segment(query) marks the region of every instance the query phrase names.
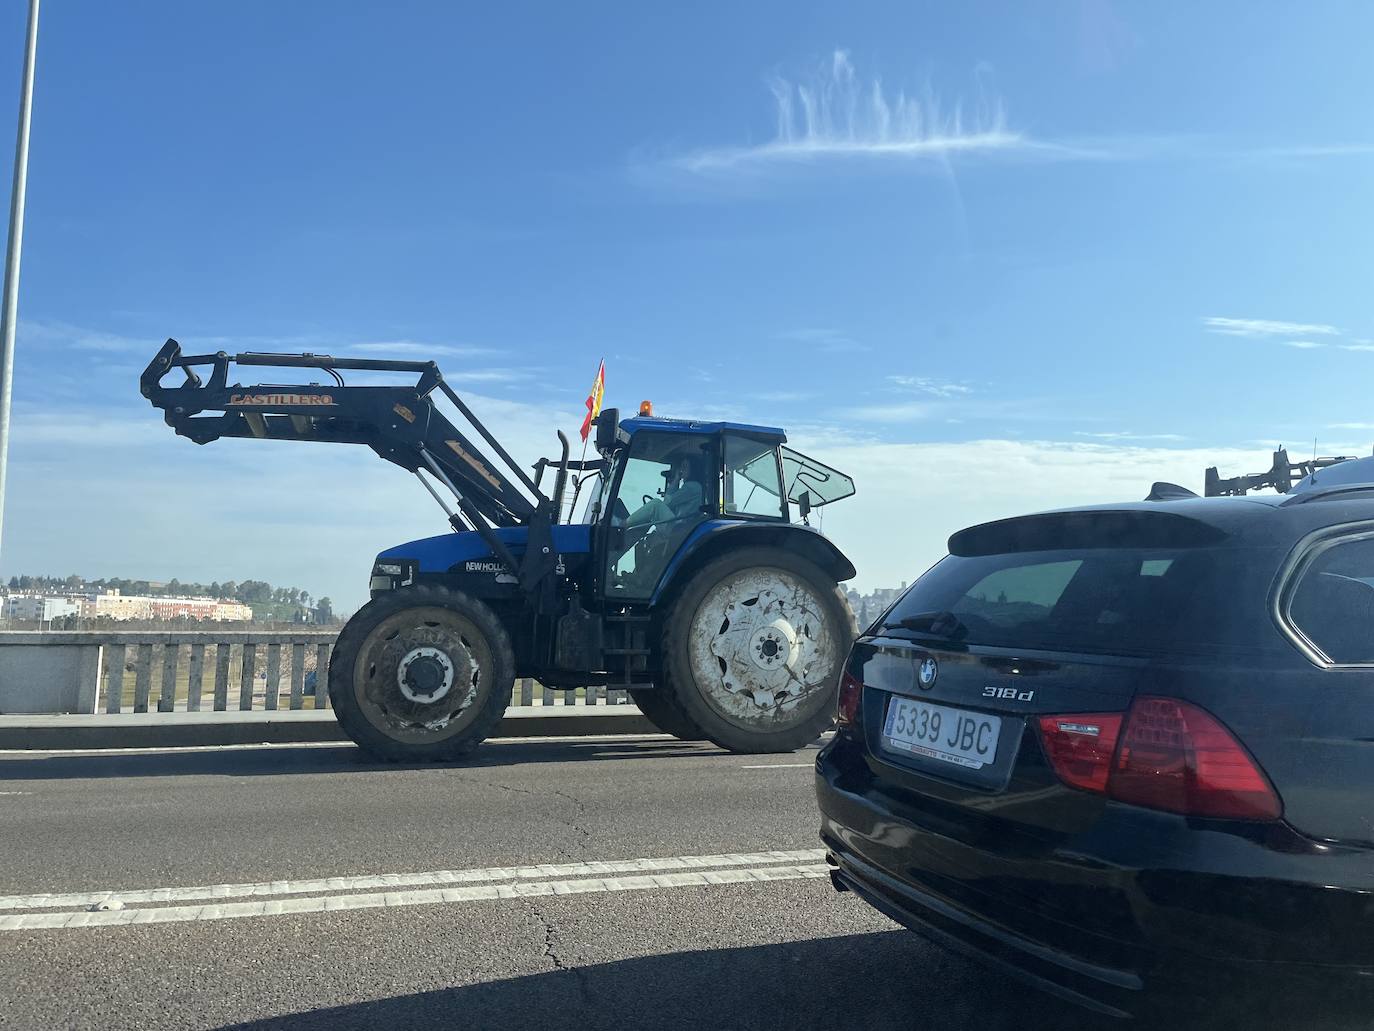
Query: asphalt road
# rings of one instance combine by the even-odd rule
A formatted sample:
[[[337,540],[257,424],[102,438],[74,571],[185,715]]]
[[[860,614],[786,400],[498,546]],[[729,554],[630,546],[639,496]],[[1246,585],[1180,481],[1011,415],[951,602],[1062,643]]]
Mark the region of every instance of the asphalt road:
[[[983,1031],[1112,1027],[924,942],[830,885],[820,870],[810,766],[814,749],[787,756],[743,757],[663,738],[488,742],[473,765],[401,769],[365,764],[350,745],[318,745],[113,754],[0,754],[0,1028],[492,1028],[908,1029]]]

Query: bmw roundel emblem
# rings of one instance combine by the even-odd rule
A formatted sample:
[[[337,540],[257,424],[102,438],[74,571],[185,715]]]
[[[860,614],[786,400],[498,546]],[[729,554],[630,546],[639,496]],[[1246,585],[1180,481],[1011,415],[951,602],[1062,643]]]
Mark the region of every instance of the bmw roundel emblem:
[[[927,656],[921,664],[918,670],[918,678],[919,686],[923,689],[930,689],[934,684],[938,675],[938,665],[934,657]]]

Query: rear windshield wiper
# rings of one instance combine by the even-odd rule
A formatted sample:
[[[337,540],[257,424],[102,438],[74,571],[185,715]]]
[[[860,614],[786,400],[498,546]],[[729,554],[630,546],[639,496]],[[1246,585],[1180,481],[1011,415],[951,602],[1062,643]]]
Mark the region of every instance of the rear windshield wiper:
[[[881,625],[880,630],[900,629],[959,641],[968,635],[968,628],[954,613],[944,610],[915,613],[893,622],[886,622]]]

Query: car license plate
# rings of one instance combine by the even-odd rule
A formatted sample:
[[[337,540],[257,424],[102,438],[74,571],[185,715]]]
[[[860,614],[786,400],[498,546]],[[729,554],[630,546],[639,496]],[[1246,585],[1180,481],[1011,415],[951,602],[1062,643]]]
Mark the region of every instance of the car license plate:
[[[999,717],[937,705],[893,695],[882,731],[882,743],[887,748],[928,757],[972,769],[981,769],[995,760],[1001,722]]]

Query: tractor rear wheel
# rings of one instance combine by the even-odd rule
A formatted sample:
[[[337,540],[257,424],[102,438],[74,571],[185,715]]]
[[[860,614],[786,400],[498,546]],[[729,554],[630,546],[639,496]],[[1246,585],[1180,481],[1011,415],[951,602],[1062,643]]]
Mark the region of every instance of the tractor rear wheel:
[[[488,605],[459,591],[424,585],[399,589],[372,600],[350,619],[338,636],[329,670],[329,697],[340,724],[357,746],[376,758],[394,762],[444,762],[466,757],[494,730],[510,700],[514,679],[514,660],[510,637]]]
[[[847,601],[832,578],[810,560],[780,547],[750,547],[731,552],[706,564],[687,582],[667,618],[663,662],[675,704],[714,743],[737,753],[790,752],[813,741],[832,725],[841,668],[858,630]]]
[[[690,719],[676,702],[671,688],[667,683],[648,688],[629,688],[630,697],[644,716],[658,729],[683,741],[700,741],[706,739],[701,729]]]

